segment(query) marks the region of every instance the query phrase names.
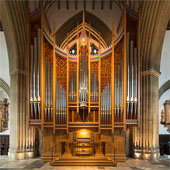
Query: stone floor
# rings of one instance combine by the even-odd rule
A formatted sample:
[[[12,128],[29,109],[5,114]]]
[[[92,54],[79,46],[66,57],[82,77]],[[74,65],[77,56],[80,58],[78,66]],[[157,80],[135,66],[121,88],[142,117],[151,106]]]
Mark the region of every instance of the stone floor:
[[[11,160],[6,156],[0,156],[0,170],[14,170],[12,169],[18,170],[22,169],[27,170],[39,170],[37,169],[46,170],[115,170],[113,169],[120,170],[170,170],[170,160],[167,159],[162,157],[159,161],[151,162],[153,161],[137,160],[129,158],[126,162],[120,163],[117,164],[117,167],[103,166],[56,166],[54,167],[49,165],[51,164],[43,162],[42,162],[40,158],[36,158],[27,160]]]

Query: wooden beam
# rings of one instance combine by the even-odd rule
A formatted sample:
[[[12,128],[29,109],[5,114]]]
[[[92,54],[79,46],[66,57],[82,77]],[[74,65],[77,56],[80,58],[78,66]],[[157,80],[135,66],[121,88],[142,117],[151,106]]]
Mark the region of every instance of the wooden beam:
[[[90,119],[90,106],[91,102],[90,104],[91,100],[90,101],[91,97],[91,76],[90,63],[90,42],[91,36],[90,38],[91,34],[90,36],[91,32],[90,31],[92,30],[89,29],[89,41],[88,54],[89,54],[88,57],[88,68],[89,74],[88,72],[89,76],[88,74],[89,77],[88,82],[89,80],[88,84],[89,88],[88,91],[89,89],[88,96],[88,107],[89,121]]]
[[[98,74],[99,84],[99,110],[98,115],[99,113],[98,117],[99,115],[99,134],[101,130],[100,128],[101,124],[101,51],[100,38],[100,34],[99,36],[99,63],[98,68],[99,66],[98,70]]]
[[[42,1],[41,6],[41,116],[42,122],[41,126],[43,130],[44,118],[44,107],[45,91],[45,81],[44,66],[44,56],[45,58],[44,53],[45,53],[44,48],[44,38],[43,34],[44,24],[44,1]]]
[[[126,51],[127,35],[127,25],[126,20],[127,22],[127,17],[126,12],[127,14],[126,8],[127,8],[126,4],[126,0],[124,2],[124,52],[123,56],[124,54],[123,61],[123,117],[124,129],[125,132],[126,128],[126,100],[127,96],[126,94],[127,86],[126,88],[127,83],[126,76],[127,78],[127,74],[126,71],[127,73],[126,62]]]
[[[67,94],[66,92],[67,98],[67,134],[69,131],[68,127],[69,117],[69,109],[68,105],[69,99],[69,58],[68,60],[69,52],[69,44],[68,33],[67,35]]]
[[[79,113],[79,37],[78,28],[78,24],[77,27],[77,117]]]
[[[115,81],[114,72],[114,39],[115,41],[114,36],[114,23],[112,26],[112,50],[111,65],[111,106],[112,120],[112,135],[114,132],[114,114],[115,100],[114,96],[115,94],[114,89],[115,91],[114,85]]]
[[[55,47],[55,33],[53,36],[53,133],[55,133],[55,129],[56,117],[56,62]],[[55,22],[54,24],[54,32],[55,30]]]

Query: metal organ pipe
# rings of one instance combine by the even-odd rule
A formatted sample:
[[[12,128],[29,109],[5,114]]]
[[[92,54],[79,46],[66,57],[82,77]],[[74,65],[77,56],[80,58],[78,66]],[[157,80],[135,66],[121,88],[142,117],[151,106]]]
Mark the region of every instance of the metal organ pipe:
[[[135,91],[133,91],[134,85],[133,87],[134,75],[134,44],[132,40],[130,43],[130,57],[131,61],[130,59],[131,65],[131,87],[130,85],[131,89],[130,104],[130,109],[131,107],[130,113],[131,111],[131,116],[130,116],[132,120],[133,116],[133,104],[134,96],[133,92]]]
[[[33,104],[33,45],[31,45],[31,59],[30,74],[30,116],[32,120],[33,118],[33,113],[34,115],[33,110],[34,110],[33,107],[34,107]]]
[[[37,34],[33,39],[33,44],[30,45],[30,55],[31,53],[30,60],[30,119],[41,119],[40,102],[40,67],[41,49],[40,39],[41,33],[40,29],[37,30]]]
[[[41,82],[40,81],[41,67],[41,61],[40,63],[41,59],[41,31],[42,30],[38,29],[38,61],[37,64],[38,66],[37,69],[38,67],[37,71],[38,77],[37,76],[38,88],[38,95],[37,93],[38,97],[38,118],[41,119],[41,110],[40,107],[41,109],[40,104],[41,99],[40,96],[40,91],[41,87],[40,86]]]
[[[60,124],[58,123],[59,117],[59,107],[58,109],[59,105],[59,98],[58,93],[59,95],[58,90],[58,85],[59,87],[58,82],[57,78],[56,77],[56,113],[55,111],[56,115],[56,124]]]
[[[64,124],[66,123],[67,115],[67,105],[66,90],[64,89],[56,77],[56,124]]]
[[[127,55],[126,53],[127,59],[127,100],[126,117],[128,119],[136,119],[137,117],[137,80],[137,72],[138,68],[137,63],[137,49],[138,48],[134,47],[134,42],[132,39],[130,42],[129,33],[127,33]]]
[[[123,69],[122,64],[122,59],[120,62],[120,76],[119,74],[120,80],[119,94],[119,102],[120,110],[119,121],[122,122],[123,120],[123,98],[122,93],[123,85],[122,81],[123,83],[122,72]]]
[[[49,114],[50,116],[50,70],[49,57],[47,60],[47,74],[48,72],[47,81],[47,85],[48,83],[47,88],[48,88],[47,91],[48,100],[47,101],[47,109],[48,110],[47,114],[48,112],[47,116],[47,120],[45,121],[49,121],[50,119]]]
[[[115,76],[114,74],[115,80],[115,86],[114,84],[115,90],[115,102],[114,115],[114,119],[116,122],[117,112],[117,70],[115,68],[115,74],[114,72]]]
[[[137,48],[135,48],[134,51],[134,118],[137,119]]]
[[[111,121],[111,81],[109,81],[101,93],[101,123],[104,124],[109,124],[111,123],[110,119]]]
[[[129,87],[130,83],[130,68],[128,67],[130,67],[129,52],[130,52],[129,49],[130,49],[129,42],[129,33],[127,33],[127,52],[126,50],[127,54],[126,52],[127,60],[127,66],[126,64],[127,70],[127,104],[126,108],[127,106],[126,111],[126,116],[127,120],[129,116],[129,104],[130,94],[129,89],[130,91]]]
[[[45,81],[46,79],[45,84],[45,111],[44,109],[45,114],[44,112],[44,116],[45,122],[47,120],[48,110],[48,80],[47,82],[48,78],[48,68],[47,61],[47,57],[45,57]]]
[[[37,116],[36,117],[37,113],[37,39],[38,38],[34,37],[34,47],[33,45],[34,49],[33,52],[34,50],[34,64],[33,68],[34,66],[33,71],[33,84],[34,98],[33,96],[34,104],[34,116],[35,120]]]

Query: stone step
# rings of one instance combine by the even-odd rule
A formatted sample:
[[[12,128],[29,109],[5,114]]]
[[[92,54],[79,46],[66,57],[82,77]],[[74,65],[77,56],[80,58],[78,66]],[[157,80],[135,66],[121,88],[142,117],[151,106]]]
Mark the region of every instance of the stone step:
[[[60,157],[57,161],[57,159],[50,163],[50,165],[55,166],[82,166],[86,165],[87,167],[87,165],[92,166],[115,166],[118,164],[112,160],[108,160],[108,158],[107,157],[99,158],[101,157],[94,158],[96,157],[91,158],[87,158],[73,157]]]

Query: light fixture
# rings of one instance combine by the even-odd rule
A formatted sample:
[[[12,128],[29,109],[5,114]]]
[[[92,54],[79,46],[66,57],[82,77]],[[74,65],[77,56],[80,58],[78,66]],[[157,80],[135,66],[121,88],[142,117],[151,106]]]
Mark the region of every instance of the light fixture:
[[[94,54],[98,53],[97,52],[96,48],[95,50],[94,48]]]

